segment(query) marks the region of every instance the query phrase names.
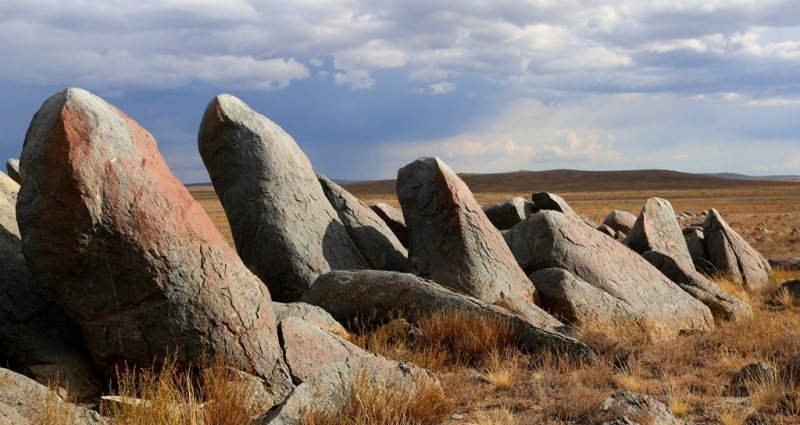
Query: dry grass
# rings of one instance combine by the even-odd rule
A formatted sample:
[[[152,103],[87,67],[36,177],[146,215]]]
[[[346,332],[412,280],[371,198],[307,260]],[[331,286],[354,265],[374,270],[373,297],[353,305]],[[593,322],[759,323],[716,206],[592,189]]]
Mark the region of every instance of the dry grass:
[[[341,409],[331,412],[309,409],[303,412],[300,419],[300,425],[428,425],[439,424],[450,414],[451,402],[444,394],[439,386],[433,379],[420,375],[411,386],[397,384],[404,381],[394,381],[390,379],[377,380],[364,374],[357,374],[349,387],[342,389]]]
[[[41,425],[64,424],[74,423],[76,418],[76,407],[60,396],[66,390],[61,389],[57,382],[48,385],[48,389],[45,393],[35,392],[27,395],[32,408],[27,413],[26,417],[32,425]]]
[[[167,359],[156,369],[144,369],[126,368],[118,372],[117,390],[105,399],[101,407],[101,413],[111,418],[114,424],[125,425],[216,425],[249,423],[255,415],[262,413],[269,407],[262,404],[249,381],[240,373],[227,367],[219,357],[202,363],[199,376],[178,369],[174,361]]]
[[[563,424],[592,423],[592,412],[598,402],[614,391],[624,388],[637,389],[662,401],[684,420],[699,423],[743,424],[752,415],[766,416],[775,424],[800,423],[800,391],[785,383],[753,388],[753,396],[742,405],[725,402],[731,376],[744,365],[764,360],[780,369],[791,357],[800,353],[800,308],[790,307],[786,294],[750,293],[728,279],[718,276],[714,279],[722,288],[750,304],[754,312],[753,318],[735,323],[721,322],[714,331],[681,336],[669,341],[652,341],[648,324],[630,320],[617,323],[584,323],[573,334],[594,348],[600,356],[600,363],[593,365],[574,364],[546,355],[535,358],[520,357],[514,360],[513,350],[500,332],[486,330],[466,318],[447,313],[416,324],[422,330],[423,338],[399,329],[364,326],[354,336],[354,341],[370,350],[401,361],[411,361],[434,372],[453,403],[452,411],[459,419],[443,419],[444,424]],[[670,200],[676,212],[689,211],[697,213],[713,207],[720,211],[731,226],[768,259],[797,256],[798,236],[790,236],[792,229],[800,228],[800,185],[764,185],[750,184],[741,186],[644,189],[596,191],[593,184],[559,191],[542,184],[525,190],[475,190],[475,198],[483,204],[514,196],[530,197],[530,190],[548,190],[559,194],[580,214],[600,223],[612,209],[622,209],[637,214],[648,197],[657,196]],[[392,186],[389,191],[373,188],[352,192],[366,203],[381,202],[398,205]],[[776,270],[770,275],[774,290],[784,280],[800,277],[799,272]],[[474,341],[467,340],[476,333],[482,335]],[[702,218],[698,214],[683,224]],[[487,378],[491,372],[496,373],[497,379]],[[499,180],[497,187],[506,187]]]

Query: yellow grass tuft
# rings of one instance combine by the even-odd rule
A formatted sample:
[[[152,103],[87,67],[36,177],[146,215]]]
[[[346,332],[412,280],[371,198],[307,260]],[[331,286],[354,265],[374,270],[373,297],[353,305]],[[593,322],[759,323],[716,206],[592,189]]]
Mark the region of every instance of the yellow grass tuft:
[[[365,374],[357,374],[354,379],[352,385],[344,389],[342,406],[338,411],[330,412],[308,409],[301,414],[300,425],[307,425],[431,425],[441,423],[450,413],[452,401],[444,395],[439,385],[432,379],[422,375],[410,386],[404,386],[388,380],[379,382]]]
[[[114,423],[120,425],[197,425],[249,423],[255,415],[262,413],[269,407],[264,405],[242,374],[226,366],[221,358],[216,357],[211,360],[203,360],[199,377],[188,371],[179,370],[173,358],[165,359],[157,369],[137,369],[126,366],[123,370],[117,372],[118,378],[117,390],[104,397],[100,413],[113,419]]]
[[[487,381],[499,389],[506,389],[510,388],[520,379],[524,369],[523,365],[521,364],[524,360],[523,356],[517,350],[508,350],[502,353],[498,352],[493,352],[487,360],[488,364],[484,367],[484,376]]]
[[[727,293],[736,297],[748,304],[752,309],[754,303],[750,296],[741,283],[738,283],[734,281],[728,276],[720,274],[715,274],[709,277],[713,282]]]
[[[58,394],[64,391],[55,383],[49,383],[48,390],[44,393],[28,394],[31,403],[32,409],[28,411],[27,418],[32,425],[41,425],[64,424],[73,423],[76,418],[76,408]]]

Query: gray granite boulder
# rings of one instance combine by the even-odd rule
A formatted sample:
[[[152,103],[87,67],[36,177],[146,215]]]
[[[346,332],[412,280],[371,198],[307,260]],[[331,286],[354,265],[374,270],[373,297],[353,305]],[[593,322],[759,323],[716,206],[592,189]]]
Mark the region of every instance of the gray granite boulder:
[[[333,269],[364,268],[365,261],[350,238],[336,212],[327,200],[308,159],[291,136],[280,127],[232,95],[223,94],[213,98],[207,106],[199,128],[198,147],[217,194],[226,212],[238,253],[246,265],[264,281],[275,300],[283,302],[297,301],[319,275]]]
[[[331,180],[320,174],[316,174],[325,195],[337,213],[351,238],[372,269],[398,271],[404,272],[407,268],[407,251],[384,221],[371,209],[365,204]]]
[[[705,244],[710,262],[718,272],[728,276],[736,282],[742,284],[747,289],[756,291],[769,289],[769,278],[768,274],[771,270],[769,263],[760,253],[753,248],[737,233],[732,229],[717,210],[711,209],[703,224],[703,233],[705,237]]]
[[[666,200],[659,198],[650,198],[646,202],[625,242],[630,248],[639,253],[665,275],[688,293],[708,306],[717,319],[735,321],[752,317],[752,310],[747,304],[726,292],[696,270],[693,259],[671,204]]]
[[[0,226],[15,235],[19,237],[19,231],[16,219],[16,204],[19,188],[19,184],[4,173],[0,172]]]
[[[80,89],[65,89],[47,100],[31,121],[22,152],[21,167],[27,172],[20,190],[17,211],[24,255],[37,281],[47,286],[58,303],[79,326],[94,363],[111,378],[122,363],[147,367],[171,354],[180,368],[200,364],[203,357],[219,355],[235,366],[267,380],[277,401],[293,388],[282,357],[269,293],[261,281],[247,269],[182,183],[170,173],[151,135],[128,116],[95,95]]]
[[[654,197],[647,200],[625,241],[628,247],[641,254],[648,251],[656,251],[673,258],[676,263],[683,267],[693,267],[693,262],[674,211],[669,201],[661,198]]]
[[[533,202],[527,201],[521,197],[514,197],[491,204],[483,206],[483,210],[490,222],[499,230],[506,230],[510,228],[514,225],[523,220],[528,216],[538,210]]]
[[[639,255],[616,241],[603,235],[580,220],[562,213],[544,210],[534,214],[505,233],[505,239],[520,265],[529,273],[548,268],[558,268],[566,270],[582,280],[613,297],[624,301],[633,309],[628,313],[641,318],[649,323],[654,337],[669,337],[685,331],[714,329],[714,322],[711,313],[707,307],[684,291]]]
[[[0,368],[0,419],[0,424],[7,423],[12,425],[39,424],[49,423],[47,409],[50,409],[49,415],[58,415],[59,425],[86,425],[103,424],[107,422],[95,411],[70,403],[48,387],[25,376],[9,370]]]
[[[598,423],[607,417],[612,422],[602,422],[606,424],[630,424],[653,425],[684,425],[683,421],[675,417],[669,407],[647,394],[635,393],[628,390],[621,390],[611,394],[598,405],[591,417]]]
[[[409,271],[424,278],[430,279],[452,290],[475,297],[486,302],[503,306],[545,326],[559,326],[558,322],[535,304],[535,288],[517,264],[499,232],[490,222],[465,183],[440,158],[421,158],[400,169],[398,173],[397,186],[398,196],[409,231]]]

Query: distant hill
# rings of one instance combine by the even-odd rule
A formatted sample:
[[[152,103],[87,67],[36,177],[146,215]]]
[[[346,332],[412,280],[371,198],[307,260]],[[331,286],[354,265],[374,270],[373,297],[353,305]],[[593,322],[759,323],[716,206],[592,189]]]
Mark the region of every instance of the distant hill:
[[[703,175],[705,175],[726,178],[730,179],[747,180],[760,180],[789,181],[800,181],[800,175],[779,175],[757,176],[743,175],[743,174],[724,172],[726,173],[708,173]]]
[[[761,179],[745,179],[727,178],[716,175],[686,173],[666,170],[587,171],[559,169],[543,171],[518,171],[505,173],[485,174],[464,173],[459,175],[474,192],[536,192],[540,191],[559,192],[610,191],[635,190],[652,190],[720,188],[730,188],[743,186],[800,184],[800,183],[781,180],[770,181]],[[376,180],[350,183],[342,185],[350,191],[361,193],[393,193],[395,189],[395,180]]]

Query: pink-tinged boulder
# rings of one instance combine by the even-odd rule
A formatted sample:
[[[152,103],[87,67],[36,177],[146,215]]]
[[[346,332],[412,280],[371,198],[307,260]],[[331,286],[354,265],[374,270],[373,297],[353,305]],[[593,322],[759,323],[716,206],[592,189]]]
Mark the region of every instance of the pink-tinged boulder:
[[[714,322],[711,313],[707,307],[684,291],[638,254],[572,216],[557,212],[542,210],[510,229],[505,238],[520,265],[529,273],[548,268],[560,268],[568,271],[574,276],[617,299],[624,301],[632,309],[625,314],[641,318],[652,327],[652,335],[657,338],[675,336],[681,331],[688,331],[714,329]]]
[[[402,210],[393,206],[383,203],[372,203],[369,207],[386,223],[404,247],[408,248],[408,242],[409,238],[408,231],[403,214]]]
[[[618,210],[614,210],[604,218],[603,224],[609,227],[615,231],[626,235],[630,233],[638,217],[627,211]]]
[[[397,188],[398,196],[409,231],[409,270],[416,275],[432,280],[454,291],[469,295],[489,303],[503,306],[545,326],[560,326],[561,324],[535,304],[535,288],[518,265],[500,233],[490,222],[465,183],[440,158],[421,158],[405,166],[398,171]]]
[[[265,282],[275,300],[283,302],[297,301],[319,275],[333,269],[365,268],[365,261],[348,235],[341,221],[325,196],[308,159],[293,139],[281,127],[253,110],[241,100],[229,94],[221,94],[211,100],[207,106],[199,128],[198,147],[217,194],[225,210],[238,252],[245,264]]]
[[[710,262],[717,271],[732,278],[735,282],[743,284],[746,289],[757,291],[768,289],[769,285],[769,274],[771,267],[766,259],[729,226],[717,210],[711,209],[705,219],[703,226],[706,250]]]
[[[406,272],[407,267],[407,251],[384,221],[369,207],[340,186],[323,175],[318,173],[317,177],[327,198],[340,218],[351,238],[372,269]]]
[[[120,364],[148,366],[172,354],[180,367],[199,364],[203,355],[219,355],[235,366],[267,380],[277,401],[290,392],[292,385],[282,358],[270,296],[265,286],[245,267],[201,207],[170,172],[150,134],[124,113],[87,91],[72,88],[61,91],[47,100],[35,115],[27,133],[20,163],[27,172],[19,194],[17,212],[22,238],[23,252],[38,282],[47,285],[57,302],[80,327],[87,347],[96,365],[110,377]]]

